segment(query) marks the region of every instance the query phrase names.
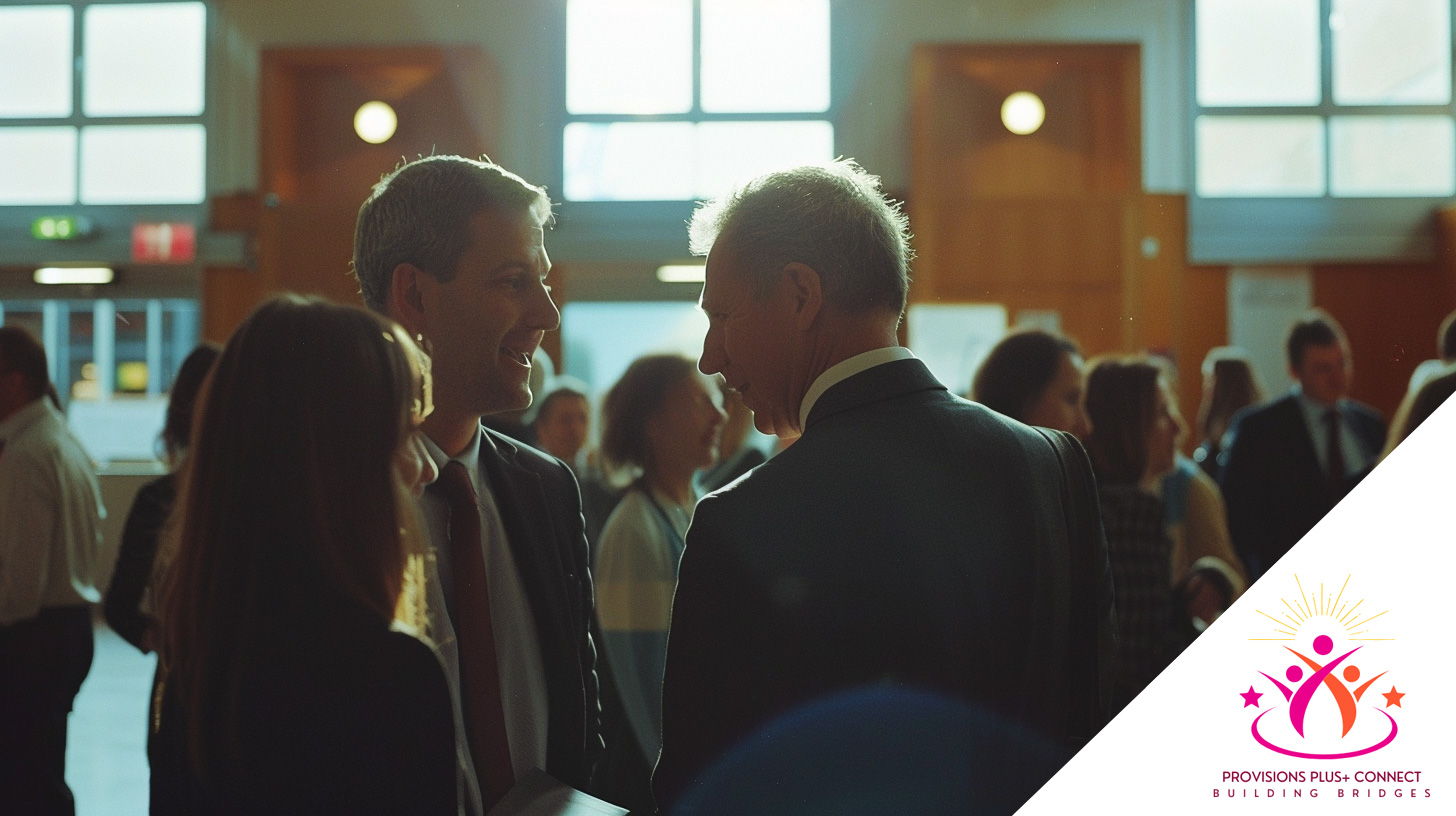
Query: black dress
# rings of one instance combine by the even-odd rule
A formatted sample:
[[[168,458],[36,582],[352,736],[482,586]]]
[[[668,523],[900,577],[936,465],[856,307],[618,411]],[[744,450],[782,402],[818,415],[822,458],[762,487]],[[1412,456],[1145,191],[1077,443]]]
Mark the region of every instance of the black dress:
[[[152,814],[456,814],[457,780],[452,706],[443,670],[432,650],[416,638],[392,630],[365,611],[335,601],[314,618],[299,621],[270,642],[242,672],[239,693],[235,763],[203,780],[193,773],[188,756],[185,728],[173,689],[165,688],[154,746],[151,788]]]

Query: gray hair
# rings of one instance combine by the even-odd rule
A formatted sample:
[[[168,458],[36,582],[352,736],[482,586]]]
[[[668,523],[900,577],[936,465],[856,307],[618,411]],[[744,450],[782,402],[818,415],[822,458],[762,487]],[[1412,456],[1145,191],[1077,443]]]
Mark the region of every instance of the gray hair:
[[[901,203],[889,199],[882,193],[880,179],[866,172],[853,159],[839,159],[829,164],[804,166],[758,176],[721,198],[700,204],[689,225],[691,252],[705,256],[716,242],[723,242],[751,268],[757,297],[766,297],[786,263],[805,263],[819,274],[825,302],[848,313],[884,310],[903,313],[909,285],[910,233]]]
[[[401,263],[411,263],[443,283],[451,280],[470,239],[468,223],[476,214],[488,208],[529,212],[545,227],[551,220],[551,202],[545,191],[486,159],[474,160],[452,155],[435,155],[403,164],[381,179],[361,207],[357,218],[352,266],[366,304],[376,312],[386,313],[393,270]]]

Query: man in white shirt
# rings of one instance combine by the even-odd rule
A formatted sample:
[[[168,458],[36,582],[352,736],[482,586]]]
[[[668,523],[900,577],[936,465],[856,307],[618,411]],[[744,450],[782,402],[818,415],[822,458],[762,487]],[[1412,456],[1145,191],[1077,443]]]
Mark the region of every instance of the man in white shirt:
[[[49,380],[44,347],[19,326],[0,328],[0,802],[6,812],[37,814],[74,814],[74,801],[65,781],[66,722],[74,699],[90,667],[94,648],[89,604],[99,601],[97,566],[101,563],[100,495],[92,463],[47,395]]]
[[[443,603],[430,605],[430,624],[458,702],[463,800],[468,813],[487,812],[521,775],[538,766],[572,787],[586,789],[602,747],[594,646],[589,631],[593,600],[579,494],[572,472],[560,461],[481,426],[481,416],[526,409],[531,403],[532,358],[546,331],[558,328],[560,317],[544,281],[551,265],[543,243],[552,207],[543,190],[494,164],[453,156],[433,156],[407,163],[384,178],[361,208],[356,231],[354,266],[367,306],[398,321],[431,356],[435,409],[421,429],[441,475],[419,502],[430,533]]]
[[[1071,750],[1092,736],[1105,713],[1102,680],[1110,655],[1111,605],[1104,541],[1090,501],[1079,515],[1070,508],[1056,439],[951,394],[896,337],[908,292],[909,223],[869,175],[850,160],[770,173],[697,210],[691,228],[694,251],[708,256],[701,306],[710,322],[699,367],[739,392],[761,431],[799,440],[777,456],[699,504],[687,537],[672,613],[664,684],[662,750],[653,781],[658,806],[666,811],[692,793],[715,761],[742,739],[785,715],[839,691],[870,684],[930,689],[1039,732]],[[1072,526],[1084,531],[1100,586],[1075,600],[1069,555]],[[1032,794],[1047,777],[1028,764],[997,784],[1011,810]],[[1070,469],[1091,485],[1090,465],[1072,441]],[[1087,637],[1077,640],[1075,622],[1087,622]]]

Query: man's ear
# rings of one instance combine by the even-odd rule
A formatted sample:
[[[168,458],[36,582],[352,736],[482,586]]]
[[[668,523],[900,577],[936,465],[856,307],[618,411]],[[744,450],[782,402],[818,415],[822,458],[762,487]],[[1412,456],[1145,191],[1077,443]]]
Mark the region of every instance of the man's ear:
[[[800,262],[790,262],[783,270],[784,285],[788,287],[793,299],[796,327],[802,330],[811,327],[823,307],[823,300],[820,276],[814,269]]]
[[[420,288],[422,278],[428,274],[411,263],[400,263],[393,269],[387,303],[390,316],[403,327],[409,336],[417,337],[425,333],[426,318],[422,294]]]

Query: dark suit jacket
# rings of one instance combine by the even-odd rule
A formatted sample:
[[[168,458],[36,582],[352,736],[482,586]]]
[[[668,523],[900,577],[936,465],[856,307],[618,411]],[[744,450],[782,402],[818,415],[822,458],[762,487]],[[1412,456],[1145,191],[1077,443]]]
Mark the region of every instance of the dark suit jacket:
[[[314,814],[456,814],[457,801],[456,763],[452,704],[443,669],[432,649],[412,636],[391,631],[384,621],[349,602],[324,599],[281,622],[275,635],[239,656],[235,741],[238,762],[199,779],[190,766],[185,724],[172,686],[166,686],[151,758],[151,812],[154,816]],[[205,733],[217,734],[216,720],[202,722]]]
[[[1253,580],[1258,578],[1292,547],[1344,496],[1331,493],[1296,396],[1291,394],[1267,404],[1244,409],[1233,419],[1226,463],[1221,472],[1220,483],[1227,507],[1231,537]],[[1372,463],[1385,444],[1386,427],[1378,411],[1359,403],[1348,402],[1346,415]],[[1359,473],[1349,481],[1351,488],[1365,473]]]
[[[546,678],[548,704],[547,773],[578,789],[589,790],[594,765],[603,748],[595,649],[590,632],[594,601],[580,498],[575,478],[561,461],[486,428],[480,451],[481,467],[495,497],[509,544],[534,616]]]
[[[152,576],[159,536],[176,500],[178,474],[170,473],[144,485],[137,494],[126,519],[117,561],[105,600],[104,609],[106,621],[115,631],[132,645],[143,652],[142,637],[148,626],[153,625],[152,618],[141,611],[141,603]]]
[[[1098,697],[1099,670],[1073,679],[1073,621],[1102,620],[1104,636],[1113,629],[1105,547],[1096,520],[1090,522],[1099,555],[1101,598],[1073,610],[1063,478],[1056,451],[1044,435],[948,392],[917,359],[875,366],[832,387],[816,402],[800,440],[738,482],[700,502],[687,538],[670,629],[664,690],[663,748],[653,781],[659,806],[666,808],[682,796],[725,751],[781,714],[839,690],[863,685],[890,684],[932,689],[960,698],[1075,747],[1092,735],[1078,725],[1080,696]],[[1074,448],[1088,481],[1092,480],[1085,456]],[[1105,646],[1090,662],[1111,663]]]

